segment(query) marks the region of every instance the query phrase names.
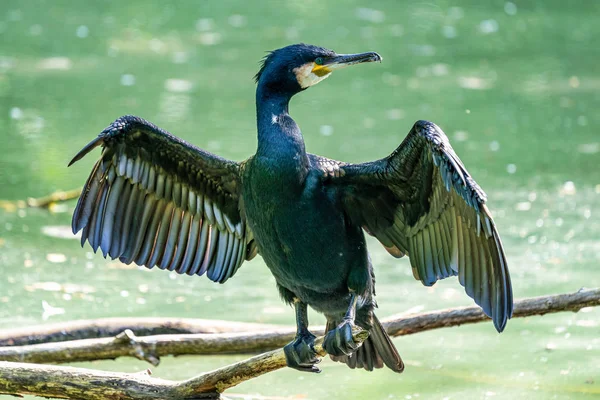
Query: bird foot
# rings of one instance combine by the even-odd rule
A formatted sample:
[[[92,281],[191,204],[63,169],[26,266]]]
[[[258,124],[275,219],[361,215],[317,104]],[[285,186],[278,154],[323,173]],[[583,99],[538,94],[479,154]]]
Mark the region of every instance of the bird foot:
[[[286,360],[287,366],[304,372],[320,373],[322,371],[316,365],[321,361],[314,349],[314,341],[316,337],[311,333],[307,331],[305,333],[297,335],[295,339],[283,348]]]
[[[354,330],[361,330],[363,329],[358,327],[349,319],[344,319],[336,328],[328,332],[324,338],[323,347],[327,352],[329,354],[333,356],[339,356],[350,355],[362,345],[362,342],[356,342],[353,337]]]

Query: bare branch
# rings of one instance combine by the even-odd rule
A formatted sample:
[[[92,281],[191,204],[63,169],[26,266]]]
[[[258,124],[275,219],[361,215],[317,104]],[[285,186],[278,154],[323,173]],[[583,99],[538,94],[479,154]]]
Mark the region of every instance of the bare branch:
[[[51,209],[53,205],[70,200],[78,198],[81,193],[81,189],[73,189],[66,191],[56,191],[46,196],[38,198],[27,198],[27,201],[21,200],[14,201],[8,200],[0,200],[0,208],[11,211],[28,207],[41,208],[46,208]]]
[[[414,315],[387,318],[382,322],[390,336],[399,336],[422,332],[428,330],[486,321],[490,320],[477,305],[472,307],[453,308],[437,311],[422,313]],[[576,312],[585,307],[600,306],[600,288],[587,289],[583,288],[573,293],[544,296],[522,299],[515,301],[514,306],[513,318],[520,317],[526,317],[566,311]]]
[[[47,397],[94,400],[99,399],[162,399],[166,398],[191,399],[219,398],[219,393],[242,382],[286,366],[283,350],[279,349],[255,356],[235,364],[202,374],[186,381],[176,382],[152,378],[149,373],[129,374],[96,371],[78,368],[4,362],[0,362],[0,394],[22,395],[29,394]],[[204,354],[255,350],[288,341],[293,335],[293,330],[283,329],[278,331],[260,332],[251,335],[247,333],[175,335],[177,343],[183,343],[183,347],[179,347],[165,336],[136,337],[129,329],[113,338],[89,339],[68,342],[6,347],[0,350],[19,350],[19,357],[25,359],[50,358],[58,354],[53,361],[73,361],[89,350],[89,343],[102,344],[113,352],[101,349],[112,358],[123,355],[133,356],[157,364],[159,355],[170,354]],[[402,335],[442,327],[482,321],[486,319],[477,307],[468,307],[403,317],[387,320],[386,327],[392,335]],[[577,311],[582,308],[600,305],[600,289],[589,289],[575,293],[526,299],[516,302],[514,316],[523,317],[561,311]],[[315,348],[320,356],[324,356],[322,336],[317,339]],[[366,331],[359,331],[354,334],[355,341],[363,342],[368,335]],[[57,346],[63,346],[62,351],[57,351]]]
[[[293,338],[295,330],[289,329],[264,332],[213,334],[159,335],[141,337],[136,336],[130,331],[112,338],[86,339],[71,341],[20,346],[0,347],[0,360],[18,362],[45,363],[55,363],[74,362],[113,359],[124,356],[130,356],[147,361],[156,366],[162,356],[170,355],[252,353],[263,350],[268,350],[283,346]]]
[[[89,400],[112,399],[124,400],[155,399],[206,399],[219,398],[219,393],[240,383],[286,366],[285,355],[281,348],[245,360],[198,376],[185,381],[170,381],[149,377],[150,373],[130,374],[96,371],[80,368],[6,362],[0,362],[0,394],[9,394],[16,395],[27,394],[47,397]],[[315,340],[315,350],[321,357],[327,355],[322,346],[323,336]],[[353,336],[355,341],[362,343],[368,336],[368,332],[358,329]]]
[[[0,346],[11,346],[94,338],[113,337],[129,329],[139,336],[171,334],[210,333],[218,333],[264,331],[281,328],[275,325],[217,320],[182,318],[159,318],[151,317],[131,318],[117,317],[115,318],[104,318],[92,320],[80,320],[13,329],[0,330]]]
[[[54,203],[62,202],[78,198],[81,193],[81,189],[73,189],[66,191],[58,191],[54,192],[49,195],[43,197],[37,198],[31,198],[31,197],[27,199],[27,205],[30,207],[48,207]]]
[[[35,395],[54,398],[90,400],[103,399],[164,399],[169,397],[174,391],[176,383],[153,378],[146,374],[132,374],[98,371],[80,368],[48,366],[44,365],[0,362],[0,393],[14,395]],[[215,393],[212,398],[218,398]]]
[[[115,337],[21,346],[0,347],[0,360],[20,362],[56,363],[112,359],[123,356],[135,357],[157,365],[161,356],[172,355],[228,354],[235,353],[254,353],[282,347],[294,338],[295,328],[286,327],[277,329],[227,333],[137,336],[131,331]],[[455,308],[413,315],[405,315],[386,319],[383,324],[390,335],[395,336],[411,334],[428,330],[479,322],[489,320],[478,307]],[[525,299],[515,302],[514,317],[524,317],[562,311],[577,311],[584,307],[600,305],[600,288],[579,291],[575,293]],[[315,334],[323,335],[323,328],[313,329]],[[242,323],[238,326],[232,325],[235,329],[249,326]]]

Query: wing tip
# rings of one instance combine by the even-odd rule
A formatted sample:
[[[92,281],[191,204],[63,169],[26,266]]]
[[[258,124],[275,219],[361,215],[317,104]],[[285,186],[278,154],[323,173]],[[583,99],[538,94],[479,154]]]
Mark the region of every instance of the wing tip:
[[[136,124],[146,125],[154,129],[158,129],[157,127],[142,118],[131,115],[125,115],[118,118],[100,133],[98,137],[97,137],[89,143],[73,157],[73,159],[69,162],[68,167],[81,159],[96,147],[104,144],[104,139],[126,131],[131,128]]]
[[[68,167],[69,167],[81,159],[90,152],[97,147],[103,144],[104,142],[104,138],[101,134],[89,143],[73,157],[73,159],[68,163]]]
[[[424,120],[417,120],[414,124],[413,128],[417,129],[421,128],[422,129],[430,129],[432,128],[437,130],[441,130],[436,124],[430,121]]]
[[[397,246],[393,245],[388,247],[388,246],[383,245],[383,246],[387,252],[391,255],[396,258],[401,258],[405,256],[405,253],[400,250]]]
[[[497,316],[494,316],[493,321],[494,326],[498,333],[502,333],[506,327],[507,323],[511,316],[506,312],[504,312]]]

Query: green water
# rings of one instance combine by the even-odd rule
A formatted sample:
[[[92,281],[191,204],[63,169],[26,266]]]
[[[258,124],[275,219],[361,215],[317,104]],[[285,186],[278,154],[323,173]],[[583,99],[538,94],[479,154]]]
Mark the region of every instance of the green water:
[[[303,130],[309,151],[345,161],[366,161],[387,155],[399,144],[416,119],[431,119],[443,128],[472,175],[486,191],[507,252],[516,298],[572,291],[600,285],[600,168],[600,99],[598,2],[546,0],[510,3],[501,1],[332,1],[248,2],[184,1],[169,6],[157,1],[1,1],[0,6],[0,199],[16,200],[82,186],[99,151],[67,170],[69,159],[111,121],[123,114],[138,114],[196,145],[230,159],[241,160],[251,155],[256,145],[253,75],[264,52],[299,40],[347,52],[378,51],[385,62],[343,70],[292,101],[291,112]],[[353,371],[325,360],[321,376],[282,370],[238,386],[230,392],[309,399],[583,399],[600,397],[600,308],[568,313],[511,321],[500,336],[489,323],[435,331],[394,339],[407,365],[405,373]],[[272,278],[260,258],[246,265],[224,287],[199,278],[129,268],[80,248],[78,241],[47,234],[49,228],[69,225],[74,202],[51,212],[34,209],[0,209],[0,328],[44,323],[42,301],[64,310],[64,314],[46,315],[48,322],[115,316],[195,317],[293,324],[293,312],[279,301]],[[382,317],[410,310],[429,310],[472,303],[455,280],[442,281],[428,290],[412,278],[408,261],[392,259],[376,242],[369,242],[377,274],[378,314]],[[244,358],[240,356],[165,358],[153,376],[179,380]],[[130,372],[148,367],[140,361],[124,360],[77,365],[94,368]],[[311,313],[311,321],[322,322],[321,317]]]

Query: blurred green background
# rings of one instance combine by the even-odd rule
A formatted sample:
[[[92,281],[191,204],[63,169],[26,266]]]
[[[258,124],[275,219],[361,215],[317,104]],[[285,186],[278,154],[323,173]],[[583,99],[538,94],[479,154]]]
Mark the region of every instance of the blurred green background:
[[[359,162],[386,156],[400,143],[416,119],[429,119],[442,127],[473,176],[486,191],[507,252],[516,298],[575,291],[584,286],[600,286],[600,148],[599,1],[370,1],[182,1],[170,4],[160,1],[1,1],[0,6],[0,199],[16,200],[82,186],[99,151],[67,170],[68,160],[115,118],[125,114],[136,114],[203,148],[230,159],[241,160],[253,154],[256,144],[253,76],[265,51],[302,41],[344,52],[378,51],[384,58],[383,64],[361,66],[342,71],[292,100],[291,113],[303,130],[308,151],[344,161]],[[502,336],[488,323],[435,331],[394,339],[407,365],[405,373],[351,371],[341,364],[323,361],[323,373],[315,376],[285,369],[237,386],[231,393],[306,399],[583,399],[600,397],[600,308],[510,321]],[[68,231],[73,201],[47,210],[15,208],[6,203],[0,211],[0,328],[79,319],[116,316],[199,317],[293,325],[293,312],[279,301],[274,281],[260,258],[245,265],[224,287],[203,279],[145,270],[105,260],[79,244]],[[472,304],[454,278],[426,288],[412,278],[408,260],[391,259],[377,242],[369,242],[377,274],[378,316]],[[241,356],[165,358],[153,376],[178,380],[245,358]],[[138,371],[149,366],[135,359],[77,365],[105,370]],[[312,312],[311,322],[320,323],[324,320]]]

